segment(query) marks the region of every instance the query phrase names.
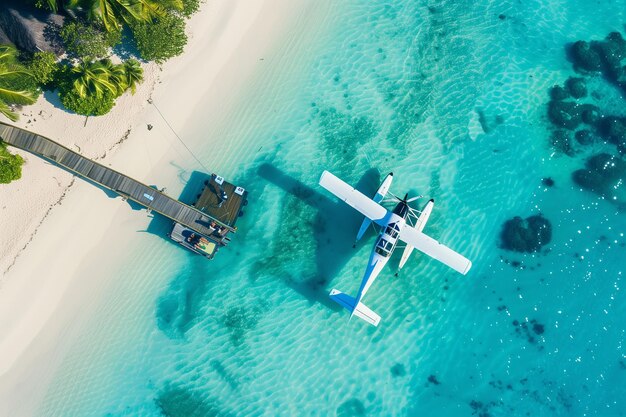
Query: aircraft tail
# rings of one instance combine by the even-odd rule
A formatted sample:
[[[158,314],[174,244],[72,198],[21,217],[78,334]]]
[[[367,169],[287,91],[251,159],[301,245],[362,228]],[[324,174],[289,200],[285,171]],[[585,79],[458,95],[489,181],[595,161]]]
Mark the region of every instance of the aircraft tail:
[[[349,311],[354,315],[371,324],[377,326],[380,321],[380,316],[374,312],[364,304],[360,302],[355,306],[356,300],[352,297],[338,290],[334,289],[330,292],[330,298],[337,303]]]

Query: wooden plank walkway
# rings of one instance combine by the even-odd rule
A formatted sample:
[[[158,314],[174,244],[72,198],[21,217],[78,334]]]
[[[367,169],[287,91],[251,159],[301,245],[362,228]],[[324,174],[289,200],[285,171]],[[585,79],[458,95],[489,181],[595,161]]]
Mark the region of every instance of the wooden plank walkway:
[[[209,224],[213,221],[231,231],[236,230],[232,227],[195,208],[181,202],[153,188],[103,165],[82,156],[58,143],[40,135],[0,122],[0,139],[5,143],[51,161],[77,175],[92,181],[106,188],[147,208],[202,234],[209,236],[214,230],[209,228]]]

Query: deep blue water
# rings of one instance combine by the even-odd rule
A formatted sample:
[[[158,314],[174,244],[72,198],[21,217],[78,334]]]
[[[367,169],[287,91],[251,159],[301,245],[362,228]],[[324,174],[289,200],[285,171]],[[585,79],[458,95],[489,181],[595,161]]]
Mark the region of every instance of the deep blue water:
[[[625,306],[621,289],[625,250],[626,216],[615,203],[575,186],[570,176],[590,155],[603,151],[618,153],[612,144],[577,145],[577,155],[567,157],[550,145],[552,129],[546,114],[549,88],[575,74],[564,46],[579,39],[600,39],[626,24],[625,1],[347,2],[332,7],[330,20],[310,42],[310,52],[288,49],[277,52],[290,70],[280,74],[280,88],[271,73],[257,77],[253,99],[238,110],[238,127],[231,132],[228,159],[215,157],[200,141],[206,130],[199,126],[184,131],[206,163],[250,190],[250,204],[231,245],[209,263],[149,234],[133,256],[136,265],[112,272],[134,289],[157,285],[150,292],[132,291],[122,309],[114,298],[103,307],[87,332],[91,341],[72,349],[47,394],[39,413],[46,416],[405,416],[618,416],[626,414]],[[424,256],[415,255],[396,278],[397,253],[366,296],[366,304],[383,317],[378,329],[352,319],[330,303],[326,295],[332,287],[356,293],[373,238],[373,231],[353,250],[352,245],[361,218],[316,186],[324,168],[371,194],[384,174],[394,171],[393,193],[435,197],[435,208],[425,232],[468,256],[475,265],[465,278]],[[519,254],[499,248],[502,224],[514,216],[526,217],[541,213],[552,225],[552,241],[535,254]],[[589,100],[621,116],[624,102],[619,90],[599,76],[588,76]],[[541,183],[548,176],[556,182],[552,188]],[[155,229],[166,228],[168,222],[156,220]]]

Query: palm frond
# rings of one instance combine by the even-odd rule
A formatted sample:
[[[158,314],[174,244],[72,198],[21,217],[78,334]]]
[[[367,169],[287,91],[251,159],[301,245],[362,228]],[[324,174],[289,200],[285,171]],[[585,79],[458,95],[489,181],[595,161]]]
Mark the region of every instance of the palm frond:
[[[6,102],[11,103],[19,104],[21,105],[32,104],[36,101],[31,92],[25,91],[16,91],[1,87],[0,88],[0,99]]]
[[[14,75],[26,75],[24,76],[32,77],[32,73],[29,71],[25,69],[9,69],[0,65],[0,77],[4,77]]]
[[[134,94],[136,90],[136,86],[143,81],[143,70],[140,65],[138,61],[134,59],[130,59],[123,63],[123,67],[125,74],[127,87],[131,89],[131,93]]]
[[[19,116],[14,112],[11,109],[5,102],[0,99],[0,114],[4,115],[6,117],[13,122],[17,121]]]
[[[0,62],[7,64],[9,63],[13,63],[16,61],[17,55],[17,50],[13,47],[9,45],[3,45],[1,46],[0,47]]]

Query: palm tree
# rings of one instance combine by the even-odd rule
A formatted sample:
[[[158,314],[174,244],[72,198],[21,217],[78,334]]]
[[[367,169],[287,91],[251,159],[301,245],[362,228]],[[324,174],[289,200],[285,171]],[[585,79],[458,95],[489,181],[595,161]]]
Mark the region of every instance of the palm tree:
[[[76,77],[73,83],[74,88],[80,97],[84,98],[88,95],[95,95],[100,97],[107,91],[116,96],[118,88],[115,84],[110,81],[111,74],[109,68],[101,61],[99,62],[83,62],[71,70]]]
[[[59,7],[58,1],[56,0],[37,0],[35,4],[38,7],[44,8],[44,7],[55,13],[58,11]]]
[[[143,70],[140,65],[138,61],[134,59],[130,59],[124,62],[123,67],[125,75],[127,88],[130,88],[132,94],[134,94],[136,90],[136,86],[143,81]]]
[[[110,59],[104,59],[100,61],[100,63],[108,74],[108,80],[115,86],[116,90],[116,95],[118,96],[124,93],[124,92],[128,87],[126,74],[125,69],[123,65],[116,65],[112,63]]]
[[[29,72],[17,62],[17,52],[14,48],[4,45],[0,47],[0,114],[2,114],[14,122],[18,120],[18,115],[12,111],[10,104],[24,105],[35,103],[35,98],[31,92],[24,90],[17,90],[11,87],[10,80],[19,77],[32,77],[32,74]]]
[[[85,5],[91,17],[100,20],[107,31],[115,30],[119,30],[123,23],[130,25],[137,23],[149,23],[154,19],[166,15],[166,8],[182,9],[182,0],[72,0],[75,2]]]

